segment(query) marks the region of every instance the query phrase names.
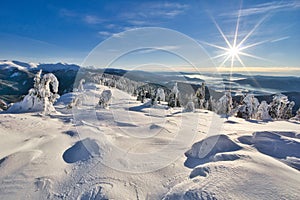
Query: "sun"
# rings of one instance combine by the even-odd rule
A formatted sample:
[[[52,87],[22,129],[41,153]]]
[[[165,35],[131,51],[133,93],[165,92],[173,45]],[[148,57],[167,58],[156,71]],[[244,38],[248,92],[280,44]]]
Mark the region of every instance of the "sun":
[[[242,56],[244,56],[262,60],[267,60],[265,59],[245,52],[246,49],[268,42],[268,40],[250,44],[246,45],[245,44],[246,42],[249,38],[262,23],[266,18],[266,17],[262,18],[246,35],[245,37],[238,41],[239,37],[240,37],[239,32],[239,27],[241,15],[241,8],[238,13],[234,36],[232,42],[231,40],[231,43],[213,17],[212,19],[213,21],[220,34],[224,40],[226,44],[225,46],[220,46],[218,45],[205,42],[200,42],[202,43],[216,48],[223,51],[218,55],[217,55],[212,59],[223,58],[221,63],[220,63],[219,67],[227,67],[226,63],[230,63],[230,66],[231,72],[234,67],[234,63],[237,62],[241,64],[245,69],[246,67],[242,59]]]
[[[238,56],[240,52],[239,48],[235,47],[231,47],[233,48],[228,49],[228,53],[233,59]]]

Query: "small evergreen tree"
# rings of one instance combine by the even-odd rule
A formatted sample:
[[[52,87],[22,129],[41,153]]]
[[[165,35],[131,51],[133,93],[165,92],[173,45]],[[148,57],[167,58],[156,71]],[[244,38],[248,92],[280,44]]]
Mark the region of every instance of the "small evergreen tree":
[[[259,102],[257,98],[255,98],[253,94],[247,94],[243,100],[241,105],[238,110],[237,116],[245,119],[256,118],[256,115],[258,110]]]
[[[281,94],[277,94],[273,97],[273,101],[270,104],[270,108],[269,112],[270,116],[274,119],[282,119],[284,115],[284,112],[286,108],[289,103],[288,97],[285,95]]]
[[[206,83],[202,82],[201,87],[198,88],[195,94],[196,104],[198,108],[202,109],[204,108],[205,98],[205,84]]]
[[[179,100],[179,92],[178,87],[176,82],[170,94],[169,99],[168,106],[173,107],[179,107],[181,106]]]
[[[300,121],[300,108],[299,108],[296,113],[296,116],[292,118],[293,120]]]
[[[98,105],[103,108],[107,108],[109,103],[110,102],[112,97],[112,93],[111,90],[104,90],[101,94],[99,100]]]
[[[217,103],[217,113],[220,114],[226,114],[228,117],[231,113],[232,105],[232,97],[230,92],[225,92],[225,94],[221,97]]]
[[[258,108],[257,117],[257,119],[264,120],[270,120],[271,118],[271,116],[269,114],[269,106],[266,101],[262,101]]]

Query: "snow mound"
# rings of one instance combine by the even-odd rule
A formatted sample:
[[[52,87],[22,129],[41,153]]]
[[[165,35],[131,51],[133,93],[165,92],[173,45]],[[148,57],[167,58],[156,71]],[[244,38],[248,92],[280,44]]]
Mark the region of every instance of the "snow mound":
[[[86,139],[76,142],[75,144],[64,152],[63,157],[64,161],[68,163],[74,163],[80,161],[86,161],[94,157],[95,156],[100,155],[100,149],[98,145],[95,140],[89,139],[91,138],[86,138]]]
[[[206,138],[192,145],[192,148],[185,153],[185,155],[187,159],[184,164],[186,167],[191,168],[210,162],[227,161],[231,161],[236,160],[241,158],[241,156],[237,154],[230,154],[226,153],[229,152],[236,151],[241,149],[242,148],[228,137],[229,136],[223,135],[215,135]]]
[[[192,145],[192,148],[184,154],[188,157],[204,159],[202,158],[208,158],[217,154],[218,153],[223,152],[227,152],[236,151],[241,149],[241,147],[231,140],[228,136],[224,135],[214,135]]]
[[[286,132],[288,133],[282,132],[275,132],[263,131],[261,132],[256,132],[251,136],[242,136],[238,138],[239,141],[244,144],[251,145],[257,149],[258,151],[262,153],[281,160],[291,166],[299,170],[300,156],[300,143],[293,139],[291,138],[293,137],[296,137],[297,133]],[[283,138],[284,135],[288,136],[292,137],[290,138],[284,137]]]

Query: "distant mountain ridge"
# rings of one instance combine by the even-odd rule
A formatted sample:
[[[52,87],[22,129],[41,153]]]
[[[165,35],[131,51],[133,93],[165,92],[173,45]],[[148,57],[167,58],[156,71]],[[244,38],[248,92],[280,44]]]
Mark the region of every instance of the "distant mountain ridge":
[[[175,82],[189,84],[195,89],[204,81],[215,98],[218,98],[223,92],[219,88],[230,89],[235,97],[235,99],[240,99],[242,93],[252,93],[256,95],[260,101],[265,100],[269,103],[272,99],[273,94],[280,92],[288,96],[291,101],[295,101],[295,105],[294,110],[300,107],[300,77],[285,77],[263,76],[249,76],[241,74],[232,74],[232,76],[236,78],[230,80],[230,76],[227,74],[221,74],[218,76],[206,74],[201,74],[200,78],[194,77],[195,74],[182,72],[183,73],[156,73],[134,70],[130,71],[122,69],[108,68],[99,69],[93,68],[82,68],[78,65],[74,64],[60,63],[29,63],[17,61],[4,60],[0,60],[0,98],[8,102],[8,103],[13,102],[20,101],[23,95],[27,94],[29,89],[33,87],[33,78],[37,71],[42,70],[43,74],[48,73],[54,73],[60,82],[59,91],[59,95],[69,92],[73,90],[73,85],[76,79],[79,78],[81,73],[88,73],[92,76],[97,76],[102,73],[125,77],[131,80],[140,82],[157,84],[172,88]],[[204,80],[206,76],[208,79]]]

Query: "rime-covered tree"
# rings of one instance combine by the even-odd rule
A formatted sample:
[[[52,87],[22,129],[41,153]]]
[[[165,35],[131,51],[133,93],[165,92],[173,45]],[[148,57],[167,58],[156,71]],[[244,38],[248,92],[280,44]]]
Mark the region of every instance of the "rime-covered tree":
[[[258,108],[257,117],[257,119],[264,120],[270,120],[271,118],[271,116],[269,114],[269,106],[266,101],[262,101]]]
[[[103,108],[107,108],[109,103],[110,102],[112,97],[112,93],[111,90],[104,90],[101,94],[99,100],[98,105]]]
[[[282,119],[284,115],[286,109],[289,103],[288,97],[286,95],[280,94],[276,94],[275,96],[274,94],[273,100],[270,104],[270,108],[269,112],[270,116],[274,119]]]
[[[185,107],[183,111],[186,112],[195,112],[195,106],[193,101],[189,101]]]
[[[253,94],[247,94],[243,100],[241,105],[238,110],[237,116],[245,119],[256,118],[256,115],[258,111],[259,102],[257,98],[255,98]]]
[[[300,108],[299,108],[296,113],[296,116],[292,118],[293,120],[300,121]]]
[[[6,110],[8,107],[7,103],[3,100],[1,98],[0,101],[0,111]]]
[[[196,104],[198,108],[202,109],[204,108],[205,98],[205,84],[206,83],[202,82],[201,87],[198,88],[195,94]]]
[[[211,95],[208,101],[207,110],[214,111],[215,107],[216,107],[216,103],[214,99],[212,97]]]
[[[78,90],[79,92],[83,92],[84,91],[84,87],[83,84],[85,83],[85,79],[81,79],[78,86]]]
[[[293,114],[292,111],[295,104],[294,100],[293,102],[292,100],[288,105],[284,111],[282,118],[284,119],[288,119],[292,118]]]
[[[217,105],[217,113],[219,114],[223,114],[230,115],[232,107],[232,100],[231,93],[229,92],[225,92],[225,94],[218,100]]]
[[[16,103],[12,105],[9,109],[10,112],[42,112],[46,114],[56,111],[53,105],[58,98],[59,98],[58,91],[59,82],[58,81],[54,74],[50,73],[46,74],[42,77],[41,76],[42,72],[41,70],[35,75],[34,82],[34,87],[30,89],[28,93],[21,102]]]
[[[168,105],[171,107],[179,107],[181,106],[179,100],[179,93],[180,95],[177,84],[176,82],[170,94],[169,99]]]
[[[157,98],[158,103],[162,102],[160,101],[165,101],[165,94],[164,89],[160,88],[159,87],[156,91],[156,94],[155,95]]]

